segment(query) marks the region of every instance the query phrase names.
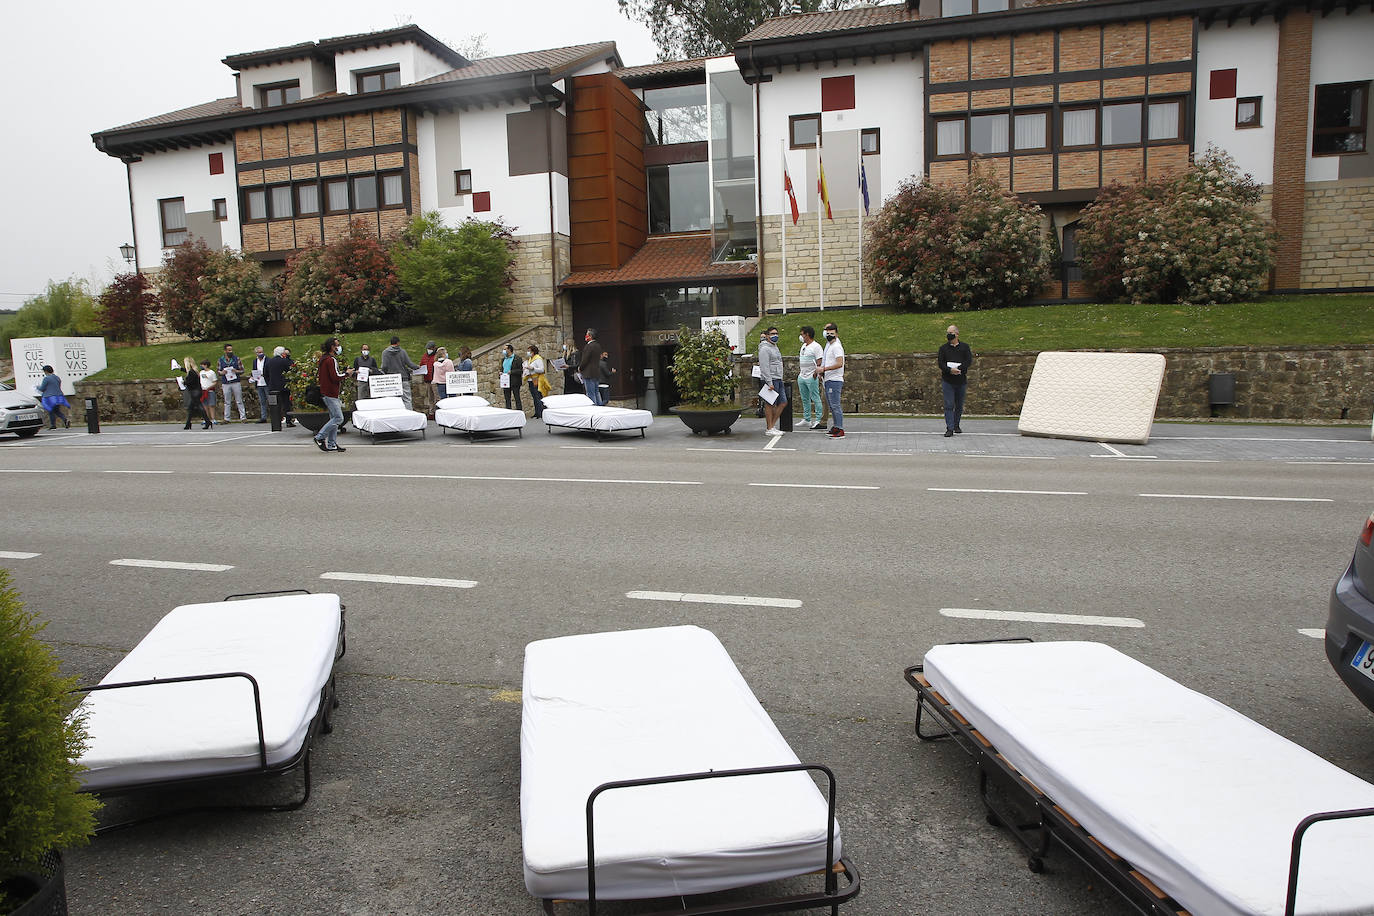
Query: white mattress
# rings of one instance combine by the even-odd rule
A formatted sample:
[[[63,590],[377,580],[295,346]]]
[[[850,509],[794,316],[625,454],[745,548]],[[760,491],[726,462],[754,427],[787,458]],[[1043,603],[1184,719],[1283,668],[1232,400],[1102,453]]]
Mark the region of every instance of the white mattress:
[[[1104,645],[1087,641],[1021,644],[940,645],[925,654],[925,674],[931,684],[1031,781],[1105,844],[1197,916],[1283,913],[1292,835],[1300,820],[1311,813],[1374,806],[1374,787],[1221,704]],[[1364,873],[1374,842],[1374,818],[1321,824],[1310,829],[1303,844],[1297,911],[1300,915],[1374,913],[1374,885]]]
[[[339,596],[332,593],[188,605],[173,609],[100,683],[105,684],[214,673],[246,671],[259,682],[268,765],[289,761],[301,748],[334,664],[342,620]],[[90,789],[118,788],[155,780],[224,774],[259,766],[257,729],[251,684],[241,677],[211,681],[126,688],[89,693],[79,708],[88,710],[89,743],[79,762],[88,769],[80,776]]]
[[[1044,352],[1038,355],[1026,393],[1017,429],[1023,435],[1141,444],[1147,444],[1164,377],[1165,359],[1162,354],[1142,353]]]
[[[441,426],[466,432],[490,432],[523,428],[526,424],[527,418],[523,411],[487,406],[477,406],[469,408],[440,408],[435,411],[436,422]]]
[[[653,415],[647,410],[588,405],[584,406],[545,408],[541,417],[545,425],[606,432],[643,429],[653,425]]]
[[[357,429],[375,435],[380,434],[419,431],[427,428],[427,416],[422,412],[406,409],[403,400],[398,397],[384,397],[357,400],[351,420]]]
[[[587,899],[585,804],[591,790],[608,781],[726,769],[791,764],[799,762],[714,635],[695,626],[573,636],[539,641],[526,646],[521,735],[521,814],[525,880],[530,893],[542,898]],[[821,868],[825,856],[827,809],[825,798],[806,773],[787,773],[612,790],[599,796],[595,806],[598,899],[637,899],[715,891],[774,880]],[[835,856],[841,855],[837,825]]]

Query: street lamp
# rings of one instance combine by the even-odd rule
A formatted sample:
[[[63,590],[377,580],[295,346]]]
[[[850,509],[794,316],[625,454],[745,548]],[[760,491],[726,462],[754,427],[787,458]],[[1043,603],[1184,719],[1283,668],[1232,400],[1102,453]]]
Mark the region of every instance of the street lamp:
[[[135,256],[135,247],[130,243],[125,243],[118,247],[122,256],[129,264],[133,263]]]

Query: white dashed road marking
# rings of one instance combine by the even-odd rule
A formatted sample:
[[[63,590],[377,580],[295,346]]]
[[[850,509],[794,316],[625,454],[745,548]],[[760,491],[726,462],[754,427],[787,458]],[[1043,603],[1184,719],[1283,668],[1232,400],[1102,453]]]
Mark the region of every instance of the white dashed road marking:
[[[1265,496],[1243,496],[1223,495],[1189,494],[1142,493],[1138,496],[1150,498],[1191,499],[1202,499],[1244,501],[1314,502],[1334,502],[1329,498],[1281,497]]]
[[[631,591],[626,593],[626,597],[634,599],[694,603],[791,608],[798,608],[803,605],[801,600],[766,597],[647,591]]]
[[[175,472],[169,470],[105,470],[104,473],[117,474],[132,474],[136,475],[159,474],[171,474]]]
[[[944,616],[954,618],[1063,624],[1131,628],[1143,628],[1145,624],[1136,618],[1030,612],[1005,611],[986,609],[952,608],[941,608],[939,612]]]
[[[134,567],[194,571],[219,572],[232,570],[234,566],[221,564],[197,563],[124,558],[110,561],[110,565]]]
[[[749,486],[756,487],[795,488],[820,489],[847,490],[880,490],[879,486],[853,485],[834,485],[787,483],[750,483]]]
[[[401,576],[363,573],[341,572],[326,572],[320,576],[321,579],[392,584],[426,586],[453,588],[473,588],[479,583],[469,580],[423,577]]]
[[[578,478],[459,475],[354,473],[350,472],[280,472],[258,471],[212,471],[212,475],[235,476],[272,476],[387,479],[417,479],[522,482],[626,484],[689,486],[702,485],[700,481]]]
[[[1034,495],[1087,495],[1086,491],[1053,491],[1031,490],[996,489],[958,488],[944,488],[930,487],[927,491],[934,492],[972,493],[997,494]]]
[[[70,469],[23,469],[12,468],[8,469],[0,469],[0,473],[47,473],[58,474],[71,473]]]
[[[1297,632],[1301,635],[1316,639],[1323,639],[1325,635],[1325,630],[1322,628],[1299,628]]]
[[[9,551],[0,551],[0,559],[33,559],[41,555],[35,552]]]

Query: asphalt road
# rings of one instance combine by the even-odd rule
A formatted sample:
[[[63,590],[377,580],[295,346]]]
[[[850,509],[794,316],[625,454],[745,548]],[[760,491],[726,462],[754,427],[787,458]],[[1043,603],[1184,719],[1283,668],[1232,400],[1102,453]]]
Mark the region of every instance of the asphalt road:
[[[38,553],[30,559],[2,559],[70,672],[94,683],[172,607],[237,592],[297,587],[339,592],[348,608],[349,653],[341,663],[336,729],[314,745],[315,796],[298,813],[189,815],[103,836],[69,856],[67,884],[72,913],[538,913],[522,882],[519,813],[519,694],[524,644],[547,636],[692,622],[714,631],[799,757],[835,769],[846,852],[863,872],[863,894],[842,910],[851,914],[1125,914],[1129,909],[1061,851],[1036,876],[1012,840],[983,821],[971,762],[956,746],[920,744],[910,733],[915,696],[900,675],[936,642],[1017,635],[1105,641],[1367,779],[1374,780],[1374,721],[1329,671],[1319,637],[1330,587],[1349,559],[1360,524],[1374,506],[1373,447],[1362,429],[1158,425],[1148,447],[1021,439],[1008,422],[968,421],[966,435],[944,441],[937,421],[857,419],[844,443],[797,431],[771,447],[749,420],[730,438],[694,439],[663,419],[644,438],[606,442],[527,427],[525,438],[475,445],[450,437],[368,446],[346,435],[347,455],[320,455],[301,432],[232,425],[210,432],[114,427],[97,437],[71,433],[0,443],[0,482],[6,521],[0,551]],[[784,598],[800,607],[705,604],[627,597],[641,591]],[[320,579],[329,571],[474,580],[468,589]],[[1134,619],[1131,627],[981,619],[990,610]],[[193,572],[112,564],[121,559],[222,564],[231,570]]]

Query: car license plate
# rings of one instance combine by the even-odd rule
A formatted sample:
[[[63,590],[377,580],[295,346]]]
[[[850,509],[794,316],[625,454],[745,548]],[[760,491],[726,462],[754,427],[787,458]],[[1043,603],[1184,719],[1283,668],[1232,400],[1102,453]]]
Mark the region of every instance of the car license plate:
[[[1367,641],[1362,643],[1351,662],[1351,667],[1368,678],[1374,681],[1374,645]]]

